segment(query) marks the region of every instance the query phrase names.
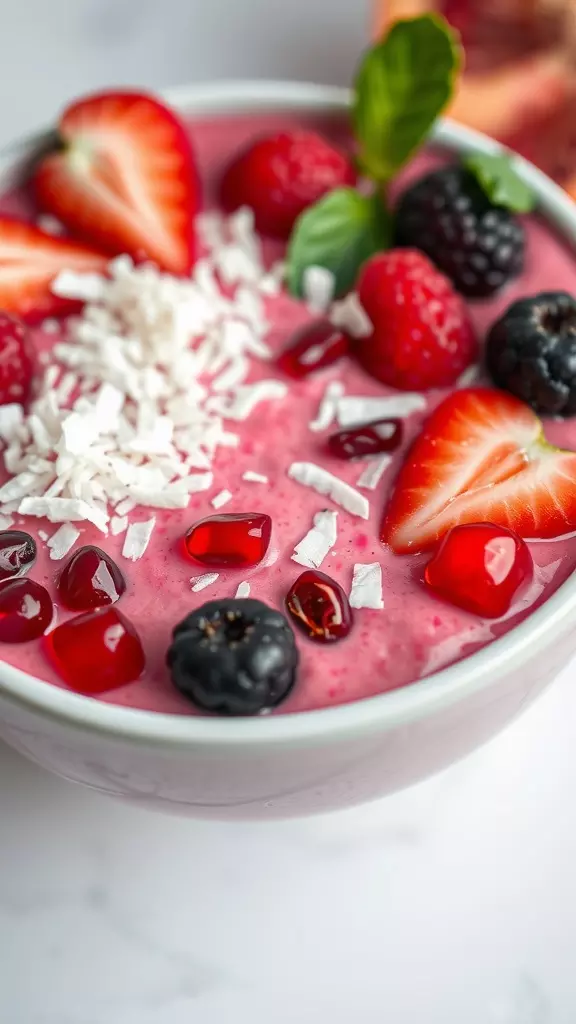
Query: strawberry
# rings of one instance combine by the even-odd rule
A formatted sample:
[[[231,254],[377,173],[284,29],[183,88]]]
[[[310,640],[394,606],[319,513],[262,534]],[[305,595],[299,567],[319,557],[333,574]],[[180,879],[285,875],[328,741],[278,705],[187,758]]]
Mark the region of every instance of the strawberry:
[[[49,286],[60,270],[68,269],[80,272],[104,271],[108,261],[104,255],[84,245],[50,235],[27,223],[10,217],[0,216],[0,308],[9,313],[16,313],[30,321],[36,321],[45,317],[66,313],[78,308],[78,304],[52,295]]]
[[[356,346],[356,356],[365,370],[378,380],[397,388],[407,390],[421,390],[452,385],[477,356],[476,337],[463,300],[448,281],[419,250],[398,249],[373,256],[361,270],[358,286],[360,301],[373,325],[373,334],[359,340]]]
[[[221,201],[226,210],[231,211],[245,204],[254,210],[256,229],[264,234],[284,239],[288,237],[299,215],[328,192],[340,186],[355,184],[356,175],[350,159],[316,133],[309,131],[296,131],[267,136],[249,144],[226,168],[221,185]]]
[[[35,194],[40,207],[58,217],[70,231],[113,254],[127,253],[138,259],[150,259],[167,271],[177,274],[189,273],[194,259],[194,218],[199,206],[199,183],[191,148],[184,128],[172,113],[156,99],[136,92],[104,92],[76,101],[64,113],[58,126],[63,148],[48,155],[38,166],[34,181]]]
[[[20,320],[0,311],[0,405],[15,403],[24,403],[29,395],[32,378],[32,367],[26,329]]]
[[[544,440],[540,420],[529,407],[514,397],[503,392],[478,387],[453,392],[435,411],[414,443],[400,472],[382,524],[380,539],[398,553],[417,552],[429,548],[450,529],[458,525],[487,522],[510,529],[522,538],[555,538],[576,530],[576,453],[553,448]]]

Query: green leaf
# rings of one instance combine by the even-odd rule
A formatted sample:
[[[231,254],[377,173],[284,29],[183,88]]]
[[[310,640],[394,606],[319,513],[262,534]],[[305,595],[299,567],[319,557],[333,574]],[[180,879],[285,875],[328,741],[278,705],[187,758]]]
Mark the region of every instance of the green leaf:
[[[424,140],[437,117],[445,107],[453,94],[456,77],[461,65],[461,50],[457,35],[441,16],[428,14],[423,16],[396,22],[383,40],[365,55],[355,79],[352,118],[356,137],[359,147],[359,163],[365,174],[378,181],[385,182],[391,179]]]
[[[502,206],[515,213],[527,213],[534,209],[536,198],[530,187],[522,181],[512,166],[511,158],[507,153],[497,154],[485,154],[477,153],[466,158],[465,165],[474,174],[485,193],[492,203]]]
[[[333,190],[299,217],[294,227],[287,251],[288,275],[288,285],[291,292],[298,297],[302,296],[303,273],[309,266],[320,266],[331,271],[335,278],[335,294],[340,297],[353,287],[359,268],[367,258],[376,252],[388,247],[391,239],[391,222],[380,195],[363,196],[354,189],[346,187]]]

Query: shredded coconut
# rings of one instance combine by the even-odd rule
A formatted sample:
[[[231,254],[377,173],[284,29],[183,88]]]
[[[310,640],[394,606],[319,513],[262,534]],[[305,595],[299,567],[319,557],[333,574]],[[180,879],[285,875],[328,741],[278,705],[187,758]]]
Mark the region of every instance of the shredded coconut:
[[[231,491],[227,489],[223,489],[211,499],[211,504],[214,509],[219,509],[228,503],[233,497],[233,495]]]
[[[314,516],[312,528],[296,546],[291,559],[301,565],[311,568],[319,568],[333,546],[336,542],[337,536],[337,511],[325,510],[319,512]]]
[[[156,521],[154,517],[147,521],[131,523],[126,532],[122,553],[123,557],[131,561],[135,561],[141,558],[147,549]]]
[[[309,423],[309,429],[314,432],[321,432],[328,428],[332,423],[336,415],[339,402],[344,394],[344,387],[342,383],[336,380],[327,384],[324,394],[320,402],[317,414],[314,420]]]
[[[110,523],[110,528],[112,535],[116,536],[125,532],[128,526],[128,520],[127,516],[112,516]]]
[[[243,581],[238,585],[235,596],[237,598],[246,598],[250,596],[251,588],[250,583],[246,581]]]
[[[63,224],[58,219],[51,215],[47,214],[40,214],[35,221],[38,228],[48,234],[55,236],[60,236],[64,234],[65,230]]]
[[[369,504],[367,499],[352,487],[337,477],[315,464],[308,462],[293,462],[289,468],[288,473],[289,477],[304,486],[309,487],[321,494],[329,497],[337,504],[350,513],[364,519],[369,519]]]
[[[243,472],[242,479],[247,482],[262,483],[268,483],[268,478],[266,475],[250,470]]]
[[[473,364],[466,369],[457,380],[456,385],[457,388],[465,388],[477,383],[481,377],[481,367],[477,364]]]
[[[344,396],[339,399],[337,405],[337,417],[340,428],[345,429],[349,427],[385,418],[404,418],[426,409],[426,400],[422,394],[406,392],[401,394],[385,397],[351,396]]]
[[[354,608],[382,609],[384,605],[382,597],[382,570],[379,563],[355,563],[353,571],[353,577],[350,595],[350,605]]]
[[[50,558],[53,560],[60,560],[70,551],[80,536],[80,531],[69,523],[64,523],[47,541],[47,545],[50,550]]]
[[[13,518],[8,515],[0,515],[0,530],[4,530],[8,529],[12,526],[13,522]]]
[[[336,326],[342,328],[355,338],[367,337],[372,334],[373,327],[371,322],[360,302],[357,293],[352,292],[342,300],[334,302],[331,308],[330,315],[331,322]]]
[[[219,573],[208,573],[198,577],[194,577],[190,580],[192,592],[198,592],[213,584],[219,577]]]
[[[320,266],[309,266],[304,270],[303,279],[303,295],[311,313],[322,314],[327,312],[333,299],[335,288],[335,278],[332,272]]]
[[[392,462],[392,456],[385,454],[370,460],[361,473],[357,481],[357,486],[367,490],[375,490],[377,487],[383,475]]]
[[[161,508],[184,508],[190,494],[212,486],[211,470],[218,448],[237,446],[239,436],[227,429],[226,420],[245,420],[261,402],[282,399],[288,391],[285,382],[272,379],[246,383],[253,359],[269,360],[271,354],[265,339],[268,328],[264,299],[273,280],[279,287],[281,268],[265,271],[251,211],[244,208],[226,219],[215,213],[201,214],[198,227],[207,250],[188,280],[162,273],[150,265],[135,266],[130,258],[122,255],[109,263],[108,276],[62,271],[51,285],[56,295],[83,299],[86,303],[80,316],[69,320],[64,340],[57,340],[26,416],[19,405],[0,407],[0,437],[5,446],[5,466],[13,478],[0,488],[0,515],[13,501],[21,501],[20,514],[34,516],[47,515],[51,522],[89,520],[105,533],[113,510],[116,517],[128,516],[137,505]],[[76,502],[66,509],[61,502]]]

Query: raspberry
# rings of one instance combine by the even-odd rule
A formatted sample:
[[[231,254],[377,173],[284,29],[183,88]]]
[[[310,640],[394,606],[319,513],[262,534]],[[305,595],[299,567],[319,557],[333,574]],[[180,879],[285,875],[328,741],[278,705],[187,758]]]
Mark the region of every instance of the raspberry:
[[[244,149],[227,167],[221,183],[221,202],[229,212],[245,204],[254,210],[256,229],[262,233],[284,239],[288,237],[298,216],[308,207],[334,188],[355,183],[356,177],[351,160],[316,133],[302,131],[291,133],[286,132],[261,138]]]
[[[524,262],[525,236],[522,224],[511,212],[492,203],[471,171],[461,166],[451,165],[428,174],[405,192],[399,202],[396,213],[396,245],[420,249],[446,274],[461,293],[470,297],[490,296],[522,271]]]
[[[564,292],[549,292],[515,301],[492,327],[487,337],[486,350],[487,367],[495,384],[525,401],[538,413],[565,417],[576,414],[576,299]]]
[[[421,252],[399,249],[375,256],[366,263],[361,273],[358,288],[360,300],[374,327],[372,335],[357,341],[356,357],[367,372],[384,383],[403,390],[422,390],[453,385],[461,374],[476,359],[477,349],[476,337],[463,300],[453,289],[450,283]]]
[[[28,338],[26,329],[20,320],[0,311],[0,405],[15,403],[22,404],[28,399],[32,377],[32,368],[28,348]]]

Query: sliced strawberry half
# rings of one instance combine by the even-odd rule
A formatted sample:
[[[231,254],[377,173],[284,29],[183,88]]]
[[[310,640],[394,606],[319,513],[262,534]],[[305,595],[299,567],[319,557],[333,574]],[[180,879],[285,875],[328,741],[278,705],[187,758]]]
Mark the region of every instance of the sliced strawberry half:
[[[189,140],[181,123],[168,108],[152,97],[134,92],[104,92],[77,101],[64,112],[59,125],[62,148],[46,157],[38,166],[34,180],[36,198],[42,208],[57,216],[74,235],[83,238],[113,254],[128,253],[136,259],[150,259],[167,271],[177,274],[189,273],[194,260],[194,217],[198,211],[200,194],[196,167]]]
[[[68,269],[80,272],[105,271],[108,257],[82,244],[52,236],[23,221],[8,217],[0,217],[0,309],[11,314],[17,314],[31,322],[50,316],[63,314],[78,308],[78,303],[55,296],[50,291],[50,284],[61,270]]]
[[[397,553],[417,552],[429,548],[451,528],[461,524],[487,522],[510,528],[523,538],[554,538],[576,530],[576,453],[555,449],[544,440],[540,421],[529,407],[504,392],[472,388],[454,392],[433,413],[409,453],[399,475],[382,524],[381,539]]]

